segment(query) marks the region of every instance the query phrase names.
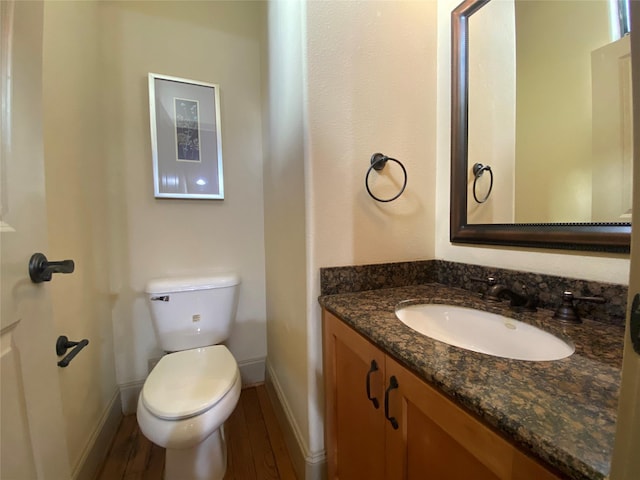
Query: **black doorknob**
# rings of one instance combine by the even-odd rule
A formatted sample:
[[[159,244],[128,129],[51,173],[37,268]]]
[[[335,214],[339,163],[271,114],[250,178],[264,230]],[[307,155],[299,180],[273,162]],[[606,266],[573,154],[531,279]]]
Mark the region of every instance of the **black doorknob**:
[[[56,342],[56,354],[59,356],[65,355],[68,349],[74,347],[72,351],[61,360],[56,363],[60,367],[67,367],[69,364],[82,349],[89,344],[89,339],[84,339],[78,342],[74,341],[70,341],[67,336],[59,336]]]
[[[40,283],[46,281],[50,281],[53,273],[71,273],[74,271],[75,265],[73,260],[54,261],[50,262],[44,254],[40,253],[34,253],[30,259],[28,268],[30,277],[33,283]]]

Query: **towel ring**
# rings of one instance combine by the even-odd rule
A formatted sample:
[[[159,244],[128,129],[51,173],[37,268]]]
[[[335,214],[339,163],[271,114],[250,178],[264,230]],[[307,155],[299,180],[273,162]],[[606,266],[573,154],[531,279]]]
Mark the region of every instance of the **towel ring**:
[[[408,178],[406,169],[402,163],[396,159],[387,156],[380,153],[374,153],[371,158],[371,163],[367,171],[365,178],[365,184],[368,194],[375,200],[379,202],[390,202],[398,198],[404,191],[406,187]],[[387,161],[392,161],[398,164],[402,169],[404,176],[404,182],[399,192],[393,197],[386,199],[382,199],[374,195],[371,191],[369,185],[369,176],[372,170],[381,171],[386,165]]]
[[[491,193],[493,185],[494,179],[493,173],[490,166],[486,165],[486,166],[480,163],[476,163],[473,167],[474,180],[473,185],[473,196],[476,202],[480,204],[485,203],[488,199]],[[478,179],[482,176],[485,171],[488,171],[490,175],[490,183],[489,188],[485,196],[482,200],[478,199],[476,192],[477,183]]]

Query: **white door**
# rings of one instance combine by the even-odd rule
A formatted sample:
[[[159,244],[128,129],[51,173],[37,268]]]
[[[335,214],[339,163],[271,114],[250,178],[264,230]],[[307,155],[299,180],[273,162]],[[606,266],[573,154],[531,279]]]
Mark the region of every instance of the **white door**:
[[[637,449],[640,444],[640,354],[636,353],[632,347],[630,333],[630,317],[628,313],[625,340],[622,380],[618,413],[616,439],[613,456],[611,474],[611,480],[635,480],[640,478],[640,456]],[[640,294],[640,167],[640,129],[634,129],[634,184],[631,257],[629,291],[629,311],[636,294]],[[635,1],[631,2],[631,48],[633,81],[636,86],[640,84],[640,2]],[[633,95],[633,110],[637,126],[640,115],[640,89],[635,88]]]
[[[41,111],[43,5],[41,1],[29,2],[2,0],[0,4],[1,13],[0,34],[2,106],[0,164],[0,330],[1,337],[0,474],[2,480],[50,479],[61,480],[70,479],[70,473],[59,386],[55,349],[56,333],[54,329],[47,283],[35,284],[30,281],[27,268],[30,256],[36,252],[47,253],[47,239]]]
[[[640,132],[635,132],[635,159],[633,213],[632,242],[628,303],[627,326],[625,333],[625,338],[622,379],[618,413],[616,438],[610,479],[615,480],[635,480],[640,479],[640,456],[637,449],[640,444],[640,354],[634,351],[631,340],[630,318],[633,311],[632,306],[634,297],[640,292],[640,168],[637,168],[640,163]],[[634,101],[636,114],[640,113],[640,94],[636,93]],[[636,55],[632,61],[640,64],[640,55]],[[640,66],[636,69],[640,74]]]
[[[630,221],[630,215],[632,199],[631,179],[633,174],[632,162],[633,142],[632,88],[630,42],[629,35],[593,51],[591,56],[592,64],[592,169],[594,176],[592,187],[592,222],[621,222]]]

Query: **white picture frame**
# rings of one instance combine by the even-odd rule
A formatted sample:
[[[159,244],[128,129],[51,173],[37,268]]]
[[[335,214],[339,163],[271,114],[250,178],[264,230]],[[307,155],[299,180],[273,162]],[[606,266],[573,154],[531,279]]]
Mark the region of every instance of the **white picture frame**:
[[[148,73],[149,91],[151,141],[154,179],[154,197],[159,198],[204,199],[224,200],[224,192],[220,108],[220,92],[219,85],[152,73]]]

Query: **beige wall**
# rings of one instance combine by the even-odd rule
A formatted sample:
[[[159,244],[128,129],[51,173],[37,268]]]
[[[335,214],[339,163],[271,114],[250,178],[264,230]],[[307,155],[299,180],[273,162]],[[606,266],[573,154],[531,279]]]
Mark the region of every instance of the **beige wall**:
[[[470,74],[469,91],[469,172],[468,223],[514,223],[539,222],[592,222],[592,112],[591,108],[592,78],[591,51],[609,42],[608,6],[605,0],[588,2],[563,1],[549,2],[489,2],[470,18],[469,65]],[[495,181],[491,196],[485,204],[478,204],[473,200],[471,166],[477,162],[492,165]],[[571,19],[582,27],[567,35],[566,18]],[[487,183],[485,178],[479,181],[481,195],[485,192]],[[599,183],[603,170],[599,169]]]
[[[314,267],[412,260],[432,257],[433,239],[431,228],[434,218],[435,156],[435,2],[338,2],[310,2],[307,6],[307,99],[308,159],[310,246]],[[371,155],[376,152],[382,152],[403,162],[408,172],[407,189],[399,199],[389,203],[377,203],[365,192],[364,181]],[[382,174],[372,173],[369,180],[372,190],[380,197],[390,197],[398,191],[403,178],[396,164],[389,163]],[[394,182],[382,182],[386,176],[391,176]]]
[[[515,34],[514,3],[505,1],[494,1],[486,4],[469,20],[469,85],[468,178],[467,207],[468,223],[474,224],[491,223],[514,223],[514,163],[516,139],[515,135],[516,113],[515,103],[516,85],[515,62]],[[484,203],[477,203],[473,196],[474,180],[472,169],[476,163],[490,166],[494,175],[493,187],[489,197]],[[490,174],[486,171],[476,183],[476,195],[481,200],[486,196],[490,184]]]
[[[262,164],[260,45],[263,6],[257,2],[179,2],[104,2],[100,3],[101,59],[103,68],[105,130],[103,136],[108,167],[106,179],[110,203],[109,219],[112,257],[110,266],[117,379],[122,387],[139,385],[148,373],[148,360],[161,354],[153,330],[143,291],[146,282],[153,277],[204,274],[227,270],[236,271],[242,279],[236,324],[228,345],[242,368],[246,367],[262,380],[266,350]],[[156,199],[153,195],[147,76],[149,72],[220,84],[221,123],[225,189],[225,201]]]
[[[599,177],[600,171],[592,172],[591,52],[609,42],[608,2],[604,0],[581,2],[569,0],[549,2],[516,2],[517,55],[519,60],[517,73],[516,172],[516,221],[520,223],[533,222],[592,222],[592,176]],[[580,28],[571,28],[568,36],[567,19]]]
[[[308,329],[309,335],[309,401],[310,449],[315,452],[322,448],[321,409],[321,323],[317,297],[319,293],[318,268],[331,266],[389,262],[433,258],[434,254],[436,103],[436,2],[408,2],[311,2],[307,4],[306,32],[307,168]],[[378,203],[368,196],[363,184],[371,154],[382,152],[403,162],[408,172],[408,183],[404,194],[394,202]],[[382,175],[371,173],[372,190],[381,197],[388,197],[396,193],[402,178],[395,164],[389,163]],[[382,182],[387,175],[395,181]]]
[[[104,419],[117,396],[114,359],[108,272],[110,259],[107,218],[108,202],[101,107],[101,75],[97,23],[98,8],[97,3],[45,2],[43,68],[43,124],[49,249],[47,255],[50,260],[74,259],[77,268],[72,275],[56,276],[47,287],[51,293],[56,333],[72,340],[89,339],[90,343],[67,368],[58,368],[70,464],[75,478]]]
[[[537,250],[490,247],[474,247],[450,244],[449,239],[449,188],[450,164],[450,13],[458,4],[458,0],[444,0],[438,3],[438,129],[436,222],[435,226],[436,258],[481,265],[491,266],[601,281],[628,284],[629,262],[628,255],[620,255],[550,250]]]
[[[433,258],[434,250],[433,236],[435,177],[435,2],[375,2],[274,2],[270,4],[270,80],[271,156],[265,167],[265,218],[266,222],[269,364],[279,384],[305,460],[308,478],[316,478],[323,453],[321,323],[318,302],[320,267]],[[382,152],[403,162],[409,175],[405,193],[393,203],[378,203],[368,196],[363,183],[372,153]],[[371,173],[371,188],[379,197],[387,198],[397,193],[403,179],[396,165],[389,163],[382,174]]]
[[[265,229],[268,367],[270,378],[288,415],[298,443],[303,451],[300,456],[306,458],[311,455],[308,448],[309,429],[308,418],[308,331],[306,319],[307,277],[306,265],[305,210],[303,81],[302,77],[303,59],[303,4],[299,2],[269,2],[268,29],[268,68],[266,96],[268,103],[265,113],[268,117],[265,132],[264,197]],[[299,471],[305,468],[297,457],[296,466]]]
[[[265,7],[261,2],[211,2],[205,3],[161,2],[48,2],[45,7],[44,42],[44,130],[50,259],[74,258],[77,271],[50,284],[57,332],[75,340],[88,337],[90,344],[68,368],[59,370],[70,463],[76,477],[103,421],[120,387],[139,386],[146,376],[149,359],[160,355],[142,292],[145,282],[155,276],[211,273],[220,270],[235,270],[242,280],[236,327],[228,344],[250,382],[263,380],[266,348],[262,173],[262,142],[260,49]],[[148,106],[147,75],[149,71],[220,84],[223,152],[226,200],[220,201],[155,200],[153,195]]]

